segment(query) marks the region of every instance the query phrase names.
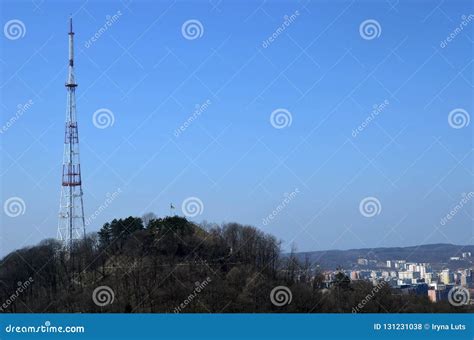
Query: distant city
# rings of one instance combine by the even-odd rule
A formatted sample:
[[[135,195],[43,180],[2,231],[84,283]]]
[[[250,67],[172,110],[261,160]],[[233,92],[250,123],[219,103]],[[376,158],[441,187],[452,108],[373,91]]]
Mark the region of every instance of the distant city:
[[[359,257],[353,265],[353,269],[338,268],[337,270],[333,270],[323,271],[324,279],[324,284],[328,289],[335,280],[336,274],[342,272],[349,277],[351,281],[363,280],[372,282],[374,286],[384,283],[389,284],[392,289],[397,293],[402,294],[408,294],[427,295],[431,302],[437,302],[448,299],[448,294],[453,287],[464,287],[471,292],[470,297],[474,296],[473,292],[474,288],[473,281],[472,265],[474,259],[471,252],[463,252],[458,256],[449,257],[449,263],[452,268],[445,266],[441,269],[434,269],[435,266],[429,263],[425,263],[409,262],[405,260],[395,259],[384,261]],[[471,297],[470,304],[474,303]]]

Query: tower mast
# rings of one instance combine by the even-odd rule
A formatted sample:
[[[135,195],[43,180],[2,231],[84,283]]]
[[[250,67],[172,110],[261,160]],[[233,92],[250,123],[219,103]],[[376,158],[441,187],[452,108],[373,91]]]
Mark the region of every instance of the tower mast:
[[[79,152],[79,142],[76,112],[76,105],[75,92],[77,85],[75,81],[74,68],[74,35],[71,16],[69,23],[69,52],[68,75],[67,81],[65,85],[67,92],[67,104],[65,130],[61,192],[58,227],[58,238],[69,251],[73,246],[74,242],[85,236],[85,227],[82,185]]]

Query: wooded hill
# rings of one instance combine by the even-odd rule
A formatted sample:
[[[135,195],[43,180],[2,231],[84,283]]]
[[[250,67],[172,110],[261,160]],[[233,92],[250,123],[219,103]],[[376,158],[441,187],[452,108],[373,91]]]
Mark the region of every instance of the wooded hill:
[[[74,246],[70,253],[66,252],[56,240],[46,240],[37,245],[12,252],[0,261],[0,300],[2,312],[141,312],[164,313],[183,312],[187,313],[282,312],[349,312],[370,294],[373,295],[358,312],[463,312],[465,308],[451,306],[447,303],[431,304],[426,297],[395,295],[388,286],[384,286],[374,295],[372,283],[364,282],[352,283],[343,273],[339,273],[329,290],[322,287],[322,274],[312,271],[309,262],[298,261],[296,254],[281,255],[280,243],[271,235],[266,234],[253,227],[231,223],[220,226],[201,226],[176,216],[164,218],[147,218],[145,224],[141,218],[132,217],[117,219],[105,224],[97,234],[92,234]],[[278,286],[286,286],[290,293],[283,305],[278,306],[281,296],[271,296],[273,289]],[[95,294],[103,287],[107,287],[108,296]],[[25,282],[30,282],[25,288]]]

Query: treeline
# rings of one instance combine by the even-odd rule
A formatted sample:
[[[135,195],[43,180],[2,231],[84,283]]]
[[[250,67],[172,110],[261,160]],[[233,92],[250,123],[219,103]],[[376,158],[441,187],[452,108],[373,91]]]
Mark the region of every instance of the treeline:
[[[99,232],[74,245],[70,252],[65,251],[56,240],[45,240],[36,246],[14,251],[0,261],[0,312],[87,312],[218,313],[251,312],[349,313],[354,311],[375,313],[430,312],[463,312],[463,308],[450,306],[447,302],[433,304],[425,297],[411,295],[397,296],[387,285],[383,285],[374,294],[374,287],[368,282],[352,282],[341,272],[329,288],[323,286],[323,275],[313,269],[309,261],[299,261],[295,254],[282,255],[279,241],[253,227],[231,223],[220,226],[195,224],[180,217],[157,218],[151,214],[142,218],[130,217],[107,222]]]

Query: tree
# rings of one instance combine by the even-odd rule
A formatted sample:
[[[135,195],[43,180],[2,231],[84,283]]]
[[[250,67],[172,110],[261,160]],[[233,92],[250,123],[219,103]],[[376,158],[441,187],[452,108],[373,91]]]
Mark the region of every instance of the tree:
[[[99,239],[99,243],[101,248],[105,248],[109,246],[112,240],[112,235],[110,223],[106,222],[108,223],[105,223],[98,233]]]

